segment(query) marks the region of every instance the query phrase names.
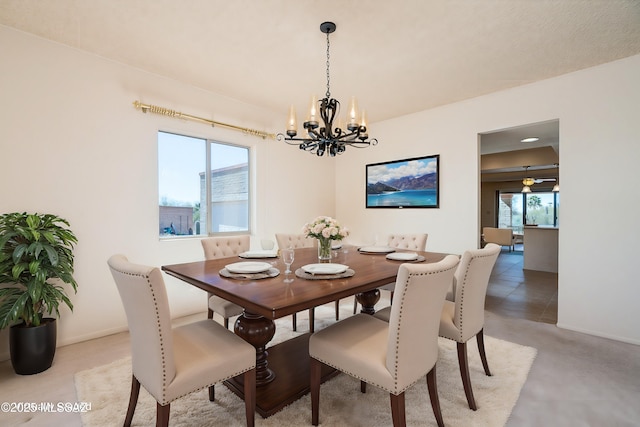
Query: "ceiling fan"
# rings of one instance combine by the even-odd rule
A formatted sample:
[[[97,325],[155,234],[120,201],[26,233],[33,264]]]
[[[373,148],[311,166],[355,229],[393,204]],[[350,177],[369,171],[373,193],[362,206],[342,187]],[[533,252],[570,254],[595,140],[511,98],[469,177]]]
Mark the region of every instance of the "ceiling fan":
[[[525,177],[522,181],[523,185],[530,186],[534,184],[538,184],[544,182],[555,182],[557,178],[553,178],[541,179],[529,177]]]
[[[523,188],[521,192],[526,193],[531,192],[530,186],[534,184],[538,184],[544,182],[555,182],[557,178],[544,178],[542,179],[530,177],[527,176],[527,173],[529,166],[524,166],[525,170],[525,176],[522,181],[523,185]]]

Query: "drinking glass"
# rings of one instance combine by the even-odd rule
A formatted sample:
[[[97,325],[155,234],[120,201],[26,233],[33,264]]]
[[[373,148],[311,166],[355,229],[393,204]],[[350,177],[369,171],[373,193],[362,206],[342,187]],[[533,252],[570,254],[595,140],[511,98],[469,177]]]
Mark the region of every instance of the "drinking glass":
[[[292,248],[286,248],[281,250],[281,255],[282,259],[286,266],[286,271],[283,273],[287,274],[290,274],[291,272],[290,268],[294,260],[294,249]]]

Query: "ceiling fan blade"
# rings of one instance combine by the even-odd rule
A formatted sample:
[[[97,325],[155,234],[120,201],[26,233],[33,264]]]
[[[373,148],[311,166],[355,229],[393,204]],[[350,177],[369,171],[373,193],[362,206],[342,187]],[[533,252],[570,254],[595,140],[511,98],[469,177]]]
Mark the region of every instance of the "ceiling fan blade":
[[[537,183],[548,182],[554,182],[557,180],[554,178],[550,178],[548,179],[534,179],[534,181],[537,185]]]

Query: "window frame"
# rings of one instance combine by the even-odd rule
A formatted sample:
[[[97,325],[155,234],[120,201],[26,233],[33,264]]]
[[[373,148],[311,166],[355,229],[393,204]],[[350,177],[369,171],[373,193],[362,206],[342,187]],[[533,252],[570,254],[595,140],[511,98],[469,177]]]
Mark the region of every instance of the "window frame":
[[[159,158],[159,144],[160,140],[159,135],[162,133],[200,140],[205,144],[205,177],[204,181],[205,189],[205,200],[200,199],[200,211],[202,215],[202,203],[206,203],[206,210],[205,225],[206,233],[198,234],[175,235],[159,233],[159,239],[162,241],[172,241],[178,239],[187,239],[196,238],[200,239],[214,236],[237,235],[250,235],[252,231],[253,217],[253,162],[252,147],[211,138],[191,135],[179,132],[159,130],[157,131],[158,139],[158,160]],[[246,150],[246,183],[247,187],[246,214],[247,225],[246,230],[226,231],[213,232],[212,181],[212,148],[214,144]],[[158,196],[157,200],[159,209],[161,199],[159,187],[160,183],[158,180]],[[158,230],[160,230],[160,212],[158,212]],[[203,217],[201,214],[200,220],[202,223]]]
[[[553,225],[547,225],[550,227],[559,227],[559,207],[560,203],[559,196],[559,192],[547,191],[534,191],[530,193],[523,193],[515,191],[507,191],[497,190],[496,199],[495,220],[496,226],[500,227],[500,204],[502,200],[502,195],[521,195],[521,202],[519,207],[522,213],[522,228],[533,225],[527,223],[527,210],[528,206],[527,199],[529,195],[549,194],[553,194],[553,202],[554,218]],[[515,229],[513,231],[522,232],[516,229],[519,227],[513,225],[513,221],[512,220],[509,228]]]

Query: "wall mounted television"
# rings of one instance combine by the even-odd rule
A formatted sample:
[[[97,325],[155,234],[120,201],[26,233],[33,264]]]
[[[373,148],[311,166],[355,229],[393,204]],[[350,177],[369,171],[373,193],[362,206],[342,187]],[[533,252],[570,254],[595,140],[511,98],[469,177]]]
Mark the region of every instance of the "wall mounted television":
[[[439,155],[425,156],[366,165],[366,208],[439,208]]]

